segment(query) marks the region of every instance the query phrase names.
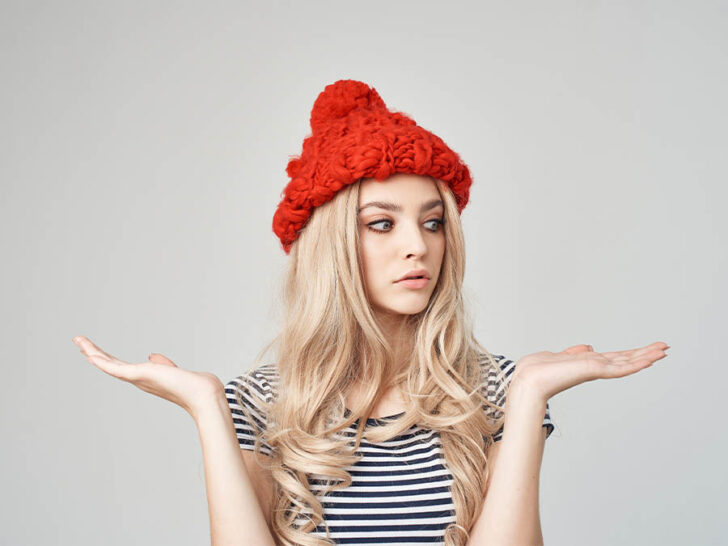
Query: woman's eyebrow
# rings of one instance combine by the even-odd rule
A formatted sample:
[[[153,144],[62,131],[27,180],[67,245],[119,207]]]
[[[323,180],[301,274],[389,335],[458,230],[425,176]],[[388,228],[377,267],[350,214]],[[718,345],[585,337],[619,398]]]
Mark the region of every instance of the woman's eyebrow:
[[[369,207],[375,207],[395,212],[401,212],[403,208],[399,205],[394,203],[382,201],[373,201],[363,205],[363,206],[357,208],[357,213],[358,213]],[[444,206],[443,201],[439,199],[434,199],[423,204],[420,209],[420,212],[424,212],[429,210],[438,206]]]

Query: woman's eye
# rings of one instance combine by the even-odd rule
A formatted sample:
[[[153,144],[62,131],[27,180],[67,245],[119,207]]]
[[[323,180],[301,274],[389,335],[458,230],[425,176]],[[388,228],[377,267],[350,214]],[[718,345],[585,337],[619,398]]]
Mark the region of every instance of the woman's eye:
[[[371,227],[380,224],[392,224],[392,221],[384,219],[367,224],[367,228],[371,231],[378,233],[384,233],[390,230],[392,228],[386,229],[379,229]],[[444,220],[440,219],[431,219],[424,223],[428,224],[433,223],[436,225],[433,227],[428,229],[433,232],[437,232],[444,223]]]
[[[387,224],[391,224],[391,220],[380,220],[378,221],[372,222],[368,224],[367,225],[368,229],[370,229],[370,231],[378,232],[380,233],[389,230],[375,229],[370,226],[372,226],[383,223]]]
[[[428,220],[427,223],[433,222],[435,223],[435,227],[431,230],[434,231],[438,231],[440,228],[444,223],[445,222],[441,219],[431,219],[433,220]]]

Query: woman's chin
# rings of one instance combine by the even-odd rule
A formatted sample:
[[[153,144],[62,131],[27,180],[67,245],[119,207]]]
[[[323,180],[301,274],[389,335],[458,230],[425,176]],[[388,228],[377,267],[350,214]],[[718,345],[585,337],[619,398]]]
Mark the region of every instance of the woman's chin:
[[[379,312],[389,315],[414,315],[420,313],[426,309],[429,300],[422,298],[422,301],[399,302],[395,306],[394,302],[388,302],[388,306],[379,306]]]

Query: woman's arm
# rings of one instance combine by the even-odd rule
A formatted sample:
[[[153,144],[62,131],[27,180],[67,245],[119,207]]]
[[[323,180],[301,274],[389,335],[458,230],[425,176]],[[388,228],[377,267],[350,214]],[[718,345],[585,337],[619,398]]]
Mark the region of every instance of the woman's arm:
[[[193,417],[197,425],[202,447],[210,522],[211,546],[242,546],[250,544],[276,546],[273,539],[243,460],[224,390],[196,411]]]
[[[506,402],[503,438],[491,447],[489,456],[493,457],[489,484],[481,513],[470,531],[469,546],[530,546],[543,544],[539,510],[539,477],[547,430],[542,425],[547,404],[542,397],[514,379],[510,387]]]
[[[202,447],[210,522],[211,542],[213,546],[241,546],[249,544],[275,546],[273,539],[244,463],[223,383],[213,373],[184,370],[164,355],[152,353],[146,363],[127,363],[103,351],[84,336],[76,336],[73,341],[93,364],[109,375],[133,384],[143,390],[172,402],[186,410],[192,417],[197,425]]]
[[[557,394],[587,381],[625,377],[643,370],[664,357],[669,346],[663,342],[655,342],[643,347],[624,351],[596,352],[591,345],[582,344],[570,347],[558,353],[544,351],[527,356],[519,360],[513,373],[506,401],[503,439],[493,469],[493,475],[482,510],[471,531],[470,546],[513,545],[543,545],[539,518],[538,495],[539,478],[546,434],[541,431],[547,401]]]

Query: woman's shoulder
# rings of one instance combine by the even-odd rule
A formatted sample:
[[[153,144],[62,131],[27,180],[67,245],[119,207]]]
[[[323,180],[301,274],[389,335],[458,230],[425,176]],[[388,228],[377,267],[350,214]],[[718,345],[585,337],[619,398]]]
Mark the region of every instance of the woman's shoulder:
[[[495,374],[502,372],[509,376],[511,375],[515,366],[515,361],[506,357],[505,355],[493,353],[480,352],[478,358],[481,365],[487,372]]]
[[[271,402],[275,394],[278,383],[279,375],[278,367],[276,363],[265,363],[252,368],[229,380],[225,386],[227,390],[234,390],[245,394],[249,396],[252,395],[267,402]]]
[[[507,357],[503,354],[491,353],[479,353],[479,362],[482,366],[484,379],[483,382],[483,387],[488,399],[495,403],[499,403],[504,399],[508,384],[515,368],[516,361]]]

